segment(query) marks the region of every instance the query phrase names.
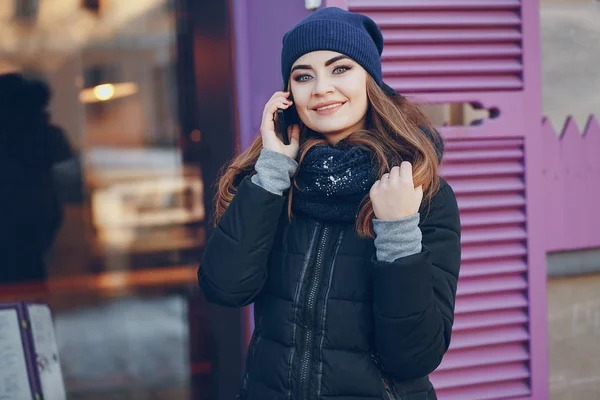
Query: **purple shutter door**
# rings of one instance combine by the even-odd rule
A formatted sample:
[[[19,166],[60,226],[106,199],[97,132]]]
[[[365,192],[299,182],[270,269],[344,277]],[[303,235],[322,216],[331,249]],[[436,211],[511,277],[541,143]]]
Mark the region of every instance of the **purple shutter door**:
[[[545,269],[539,246],[532,246],[530,234],[532,223],[526,205],[532,199],[525,181],[533,176],[525,170],[531,123],[540,120],[539,83],[530,78],[529,93],[525,89],[528,78],[535,75],[536,60],[530,61],[532,67],[526,72],[524,60],[539,56],[537,3],[518,0],[328,0],[325,5],[337,6],[371,16],[383,30],[386,46],[383,55],[384,81],[414,101],[431,103],[467,102],[498,110],[498,115],[479,126],[443,127],[441,131],[448,146],[440,173],[453,187],[457,195],[463,228],[463,258],[457,296],[455,325],[451,346],[441,365],[431,376],[441,400],[525,399],[547,400],[547,360],[545,352]],[[523,49],[532,49],[528,58]],[[534,115],[525,113],[528,105]]]

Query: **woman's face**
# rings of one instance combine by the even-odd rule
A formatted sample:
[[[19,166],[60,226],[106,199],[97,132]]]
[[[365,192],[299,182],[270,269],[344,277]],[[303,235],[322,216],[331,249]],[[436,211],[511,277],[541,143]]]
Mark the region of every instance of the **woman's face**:
[[[293,64],[290,79],[290,87],[294,103],[301,121],[311,129],[326,136],[330,143],[335,144],[357,130],[364,128],[365,117],[368,109],[368,101],[366,88],[367,80],[367,73],[361,66],[351,59],[339,53],[331,51],[315,51],[304,55]]]

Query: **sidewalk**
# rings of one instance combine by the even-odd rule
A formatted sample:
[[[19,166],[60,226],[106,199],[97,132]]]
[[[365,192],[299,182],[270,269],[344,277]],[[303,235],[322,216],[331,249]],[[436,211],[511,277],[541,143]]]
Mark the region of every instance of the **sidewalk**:
[[[600,274],[597,275],[560,278],[553,278],[548,281],[549,351],[550,357],[550,386],[551,400],[600,400]]]

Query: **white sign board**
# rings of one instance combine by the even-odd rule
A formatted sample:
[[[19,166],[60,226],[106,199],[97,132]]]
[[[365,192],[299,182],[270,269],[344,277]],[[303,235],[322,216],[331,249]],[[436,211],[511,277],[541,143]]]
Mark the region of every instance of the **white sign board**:
[[[33,339],[33,345],[36,356],[36,362],[44,400],[67,400],[62,372],[60,364],[58,348],[54,333],[53,323],[50,310],[48,306],[41,304],[31,304],[27,306]]]
[[[21,327],[18,315],[16,309],[2,309],[0,312],[0,400],[31,400],[32,396],[21,332]]]

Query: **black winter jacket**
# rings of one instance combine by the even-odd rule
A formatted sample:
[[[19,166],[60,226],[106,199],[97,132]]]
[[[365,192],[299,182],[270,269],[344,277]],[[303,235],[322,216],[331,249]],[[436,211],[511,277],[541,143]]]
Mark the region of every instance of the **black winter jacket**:
[[[455,296],[460,263],[460,223],[456,198],[450,186],[442,179],[440,188],[429,204],[421,206],[420,221],[423,248],[420,253],[388,262],[376,261],[374,240],[358,238],[353,224],[329,224],[297,215],[289,223],[286,212],[286,197],[273,194],[244,178],[235,196],[207,243],[198,273],[199,283],[208,301],[227,306],[240,307],[254,303],[255,329],[248,352],[246,371],[240,394],[241,400],[286,400],[331,399],[348,400],[381,399],[425,400],[436,398],[428,376],[440,363],[449,346],[454,316]]]

